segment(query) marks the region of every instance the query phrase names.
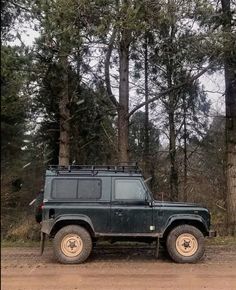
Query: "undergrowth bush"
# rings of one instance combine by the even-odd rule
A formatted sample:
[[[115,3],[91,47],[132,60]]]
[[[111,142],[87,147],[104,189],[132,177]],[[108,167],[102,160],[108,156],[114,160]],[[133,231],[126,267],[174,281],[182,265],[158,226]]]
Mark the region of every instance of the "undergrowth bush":
[[[1,237],[3,240],[16,241],[26,241],[30,240],[32,241],[36,241],[40,240],[40,225],[36,223],[35,218],[33,213],[28,210],[8,208],[4,208],[2,211],[1,227],[2,231],[1,233]]]

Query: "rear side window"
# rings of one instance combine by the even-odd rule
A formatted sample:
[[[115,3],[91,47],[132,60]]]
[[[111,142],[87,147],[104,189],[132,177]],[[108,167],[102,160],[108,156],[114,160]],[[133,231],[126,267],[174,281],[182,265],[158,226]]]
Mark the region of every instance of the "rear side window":
[[[52,198],[63,199],[69,199],[90,200],[97,200],[101,198],[102,192],[102,183],[100,179],[64,179],[60,178],[62,179],[54,179],[52,185]]]
[[[101,197],[101,180],[97,179],[80,179],[78,183],[78,199],[100,199]]]
[[[64,199],[76,199],[77,193],[77,180],[75,179],[55,179],[53,180],[52,189],[52,196],[53,198]]]

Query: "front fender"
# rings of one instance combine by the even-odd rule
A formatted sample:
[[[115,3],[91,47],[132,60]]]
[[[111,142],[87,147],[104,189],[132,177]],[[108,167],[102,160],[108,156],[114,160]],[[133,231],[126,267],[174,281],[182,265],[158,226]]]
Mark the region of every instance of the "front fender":
[[[206,220],[202,218],[202,217],[198,215],[194,215],[182,214],[183,215],[177,214],[179,215],[174,215],[170,216],[162,230],[162,234],[164,234],[164,233],[167,229],[173,225],[173,223],[179,224],[183,222],[184,224],[184,222],[188,224],[195,223],[197,223],[203,226],[205,232],[206,231],[208,234],[209,230]]]
[[[88,216],[84,215],[76,214],[75,215],[71,214],[72,215],[67,215],[59,216],[55,219],[53,219],[43,220],[42,223],[41,232],[45,233],[48,235],[50,235],[53,230],[58,223],[69,221],[71,221],[71,224],[73,224],[73,222],[82,222],[88,224],[91,228],[94,233],[94,228],[91,220]]]

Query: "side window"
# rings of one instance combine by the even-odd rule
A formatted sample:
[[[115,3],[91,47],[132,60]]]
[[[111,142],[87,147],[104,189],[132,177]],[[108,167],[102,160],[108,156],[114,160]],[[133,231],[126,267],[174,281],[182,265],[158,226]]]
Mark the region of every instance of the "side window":
[[[79,179],[78,190],[78,199],[87,200],[96,200],[101,198],[102,190],[102,183],[100,179]]]
[[[66,179],[60,178],[62,179],[54,179],[52,182],[52,198],[61,199],[69,199],[90,200],[97,200],[101,198],[102,192],[102,181],[99,179]]]
[[[52,196],[53,198],[64,199],[75,199],[77,194],[77,180],[75,179],[54,179],[52,183]]]
[[[141,180],[133,180],[119,179],[115,179],[114,190],[115,188],[115,199],[120,200],[144,200],[145,198],[145,191],[140,181]]]

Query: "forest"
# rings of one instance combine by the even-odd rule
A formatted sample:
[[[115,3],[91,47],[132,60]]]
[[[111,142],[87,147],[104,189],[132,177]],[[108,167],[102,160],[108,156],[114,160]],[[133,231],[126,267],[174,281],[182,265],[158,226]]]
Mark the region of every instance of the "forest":
[[[149,185],[156,199],[199,203],[208,207],[212,214],[212,222],[220,235],[236,235],[236,1],[232,0],[70,0],[3,0],[1,4],[1,20],[2,24],[1,49],[1,173],[2,235],[3,239],[37,239],[37,227],[29,204],[43,185],[45,169],[51,164],[66,166],[70,164],[125,164],[137,161],[146,179],[150,177]],[[222,106],[217,108],[214,103],[216,98]],[[213,77],[216,82],[209,82]]]

